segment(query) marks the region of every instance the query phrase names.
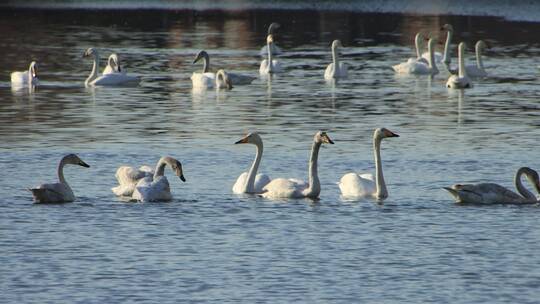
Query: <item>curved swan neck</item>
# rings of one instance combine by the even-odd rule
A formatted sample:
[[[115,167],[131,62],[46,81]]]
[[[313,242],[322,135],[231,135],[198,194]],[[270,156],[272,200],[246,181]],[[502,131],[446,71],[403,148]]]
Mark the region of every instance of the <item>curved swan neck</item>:
[[[318,177],[318,158],[319,150],[322,143],[314,142],[312,146],[311,154],[309,162],[309,169],[308,176],[309,187],[306,192],[306,197],[317,197],[320,193],[321,190],[320,185],[320,181]]]
[[[336,44],[335,43],[332,47],[332,55],[334,66],[334,75],[339,63],[338,52],[338,45]]]
[[[430,41],[428,45],[429,59],[429,67],[434,71],[438,71],[438,70],[435,64],[435,60],[434,49],[432,41]]]
[[[64,157],[60,162],[58,166],[57,171],[58,178],[60,182],[61,183],[65,185],[69,188],[69,186],[66,180],[65,179],[63,172],[63,169],[66,164],[66,160]]]
[[[450,64],[451,60],[450,51],[450,46],[453,32],[452,30],[448,30],[447,36],[445,44],[443,58],[442,62],[446,64]]]
[[[204,62],[203,69],[203,73],[205,73],[209,72],[210,59],[208,54],[207,53],[203,53],[203,64]]]
[[[475,48],[477,68],[481,70],[484,70],[483,62],[482,57],[482,49],[481,45],[477,44]]]
[[[272,57],[272,53],[271,49],[272,47],[272,43],[269,41],[267,41],[267,53],[268,67],[268,71],[270,74],[273,70]]]
[[[256,156],[248,173],[248,177],[246,185],[246,193],[254,193],[255,191],[255,180],[259,165],[261,161],[263,152],[263,144],[264,143],[260,142],[255,144],[256,146]]]
[[[374,155],[375,159],[376,171],[376,197],[380,199],[387,198],[388,194],[383,174],[382,163],[380,151],[381,143],[382,139],[375,137],[373,141]]]
[[[153,178],[155,179],[158,177],[164,176],[164,170],[168,162],[166,157],[162,157],[158,162],[156,166],[154,176]]]
[[[422,58],[421,55],[421,50],[420,52],[421,46],[421,39],[420,34],[417,34],[415,37],[415,45],[417,58]]]
[[[516,173],[514,183],[515,181],[515,186],[518,191],[525,199],[530,200],[536,201],[536,197],[528,190],[525,187],[522,183],[521,179],[523,174],[527,174],[527,168],[526,168],[521,167]]]
[[[463,77],[467,76],[466,70],[465,67],[464,52],[464,48],[465,48],[463,44],[460,44],[458,48],[458,58],[459,66],[458,75],[459,77]]]
[[[94,57],[93,66],[92,70],[88,78],[86,79],[85,84],[87,87],[89,84],[89,83],[98,77],[99,62],[100,58],[98,53],[96,51],[93,56]]]

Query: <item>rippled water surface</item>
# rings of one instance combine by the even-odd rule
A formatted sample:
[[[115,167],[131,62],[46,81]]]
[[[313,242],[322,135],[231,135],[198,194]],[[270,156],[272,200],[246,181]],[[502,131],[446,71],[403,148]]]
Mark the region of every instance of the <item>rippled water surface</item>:
[[[539,169],[537,143],[540,120],[538,67],[540,40],[535,23],[513,22],[487,17],[438,17],[306,11],[104,11],[64,10],[40,11],[3,9],[0,13],[0,167],[3,173],[0,194],[0,292],[5,303],[108,303],[131,302],[160,303],[198,302],[209,303],[355,303],[536,303],[540,284],[540,212],[537,206],[457,206],[442,188],[457,182],[496,182],[512,188],[513,174],[521,165]],[[482,37],[491,45],[485,56],[485,66],[496,77],[475,82],[475,87],[464,92],[446,90],[446,71],[434,77],[396,77],[390,67],[412,56],[412,36],[421,29],[440,37],[439,49],[445,36],[438,30],[445,22],[454,24],[456,41],[467,41],[472,62],[472,45]],[[254,156],[254,146],[232,144],[249,131],[259,131],[266,145],[260,170],[272,176],[307,178],[307,163],[313,134],[323,128],[336,143],[322,148],[318,170],[322,185],[320,200],[273,201],[230,193],[237,176],[247,170]],[[192,92],[189,76],[202,66],[190,64],[201,48],[210,52],[211,66],[258,76],[259,50],[264,43],[268,23],[281,22],[275,42],[286,51],[280,58],[286,72],[270,80],[258,79],[250,86],[236,86],[230,91]],[[171,155],[183,162],[186,184],[166,170],[175,200],[168,203],[126,203],[116,198],[110,190],[116,183],[114,172],[119,165],[154,164],[163,155]],[[401,135],[383,142],[383,163],[390,196],[384,203],[342,200],[336,183],[345,172],[374,170],[371,142],[373,129],[384,126]],[[127,72],[142,77],[140,87],[84,89],[92,63],[81,55],[88,46],[99,49],[103,58],[116,51]],[[78,153],[92,168],[67,167],[65,173],[77,197],[77,202],[61,205],[33,205],[27,188],[55,180],[57,162],[66,153]],[[323,70],[331,60],[329,45],[334,38],[343,40],[343,61],[349,65],[350,79],[331,86],[322,81]],[[40,84],[34,92],[10,89],[9,72],[26,69],[31,60],[38,61]]]

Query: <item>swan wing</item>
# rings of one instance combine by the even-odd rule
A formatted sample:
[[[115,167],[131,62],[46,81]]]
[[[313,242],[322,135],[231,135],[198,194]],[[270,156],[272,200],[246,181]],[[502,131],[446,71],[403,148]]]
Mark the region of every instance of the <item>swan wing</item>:
[[[191,77],[193,87],[196,88],[213,88],[215,81],[215,74],[213,73],[208,72],[206,73],[193,73]]]
[[[112,86],[131,85],[135,85],[140,82],[140,78],[135,76],[131,76],[121,73],[109,73],[111,74],[106,74],[99,77],[92,81],[90,85],[97,86]]]
[[[132,198],[142,202],[165,201],[168,201],[172,199],[172,196],[170,192],[170,187],[167,179],[165,176],[161,176],[153,180],[151,177],[147,177],[139,181],[136,186]]]
[[[128,166],[122,166],[117,169],[115,176],[119,184],[118,186],[110,189],[118,196],[130,196],[132,195],[136,185],[140,180],[146,177],[153,175],[153,169],[148,166],[141,166],[138,170]]]
[[[12,72],[10,76],[11,76],[11,84],[20,84],[18,85],[24,84],[28,82],[28,72]]]
[[[376,185],[372,174],[366,174],[348,173],[343,176],[338,184],[340,189],[343,196],[350,197],[360,197],[371,196],[376,194]]]
[[[334,69],[334,63],[330,63],[327,67],[324,74],[324,78],[327,80],[329,80],[333,79]]]
[[[523,198],[514,192],[500,185],[492,183],[483,183],[479,184],[457,184],[450,187],[444,187],[454,198],[457,204],[458,203],[487,204],[516,203],[522,202]]]
[[[303,187],[306,183],[300,180],[292,179],[278,178],[273,180],[264,187],[263,190],[262,196],[266,198],[298,198],[303,197],[302,190],[306,188]]]
[[[235,73],[228,73],[228,76],[233,85],[239,85],[250,84],[257,78],[252,76]]]
[[[73,193],[70,188],[65,185],[61,183],[54,183],[52,184],[43,184],[35,188],[29,189],[32,193],[35,203],[53,203],[72,202],[75,198]]]
[[[271,182],[270,176],[263,174],[259,173],[261,174],[257,174],[255,180],[255,189],[256,193],[262,193],[265,186]]]
[[[245,192],[246,185],[248,176],[248,172],[244,172],[238,177],[232,189],[233,193],[237,194],[241,194]]]

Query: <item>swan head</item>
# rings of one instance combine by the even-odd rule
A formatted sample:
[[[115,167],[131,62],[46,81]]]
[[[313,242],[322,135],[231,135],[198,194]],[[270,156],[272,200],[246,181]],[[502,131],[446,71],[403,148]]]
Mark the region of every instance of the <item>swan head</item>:
[[[64,156],[61,162],[65,163],[63,164],[68,164],[77,165],[88,168],[91,167],[82,160],[75,154],[69,154],[65,156]]]
[[[89,48],[84,52],[83,57],[96,56],[98,55],[98,53],[96,49],[92,48]]]
[[[108,60],[108,65],[110,65],[115,71],[119,72],[121,71],[121,67],[120,66],[118,57],[116,53],[112,53],[109,57]]]
[[[32,77],[36,77],[37,75],[37,65],[35,61],[30,62],[29,71]]]
[[[209,57],[208,53],[204,50],[201,50],[196,56],[192,63],[193,64],[197,63],[200,59],[204,58],[208,58]]]
[[[334,144],[334,143],[327,134],[327,133],[323,131],[320,131],[316,133],[314,137],[314,142],[320,144]]]
[[[489,46],[482,40],[478,40],[475,46],[476,49],[478,49],[482,50]]]
[[[395,137],[399,137],[399,135],[393,132],[388,129],[384,128],[379,128],[374,131],[374,139],[381,140],[384,138]]]
[[[442,31],[447,30],[445,31],[453,32],[453,26],[449,24],[445,24],[439,29]]]
[[[235,144],[256,144],[254,145],[262,144],[262,140],[258,133],[257,132],[253,132],[248,134],[241,139],[235,142]]]
[[[343,47],[341,41],[339,40],[334,40],[332,43],[331,48],[332,46],[332,49],[339,47]]]
[[[537,193],[540,193],[540,178],[538,173],[534,170],[528,167],[523,167],[519,169],[518,168],[518,172],[523,172],[529,181],[534,185],[535,191],[537,191]]]
[[[224,87],[229,90],[233,88],[232,82],[231,81],[226,72],[222,69],[221,69],[216,72],[216,88],[219,88],[217,89]]]
[[[271,35],[275,33],[273,32],[281,26],[279,25],[281,24],[277,23],[274,22],[270,24],[268,28],[268,33],[266,34]]]
[[[177,160],[176,159],[169,156],[166,156],[162,158],[163,161],[170,166],[173,172],[179,177],[181,181],[185,182],[186,180],[184,176],[183,177],[183,172],[181,163]]]

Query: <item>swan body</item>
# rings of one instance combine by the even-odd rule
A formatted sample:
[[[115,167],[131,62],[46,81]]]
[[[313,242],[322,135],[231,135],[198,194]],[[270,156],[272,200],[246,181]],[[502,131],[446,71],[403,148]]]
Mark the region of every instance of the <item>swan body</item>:
[[[274,179],[263,188],[262,196],[266,198],[310,198],[314,199],[318,197],[321,191],[321,187],[318,175],[318,171],[317,167],[319,150],[322,144],[333,144],[333,142],[325,132],[320,131],[315,134],[313,142],[309,164],[309,180],[307,183],[301,180],[280,178]]]
[[[262,138],[256,132],[250,133],[240,140],[234,143],[237,144],[254,144],[256,147],[256,156],[249,171],[243,173],[239,176],[232,189],[234,194],[242,194],[246,193],[251,194],[258,194],[263,192],[263,188],[272,180],[267,175],[263,174],[257,174],[258,169],[260,162],[262,158],[263,148],[263,143]]]
[[[203,72],[194,72],[191,77],[193,88],[212,88],[219,83],[221,85],[216,88],[224,88],[228,85],[225,84],[223,76],[226,76],[231,87],[231,89],[233,85],[240,85],[249,84],[257,78],[252,76],[236,73],[231,73],[229,72],[222,74],[222,79],[217,79],[217,73],[210,72],[210,58],[208,54],[205,50],[201,50],[197,55],[193,62],[194,65],[197,62],[202,59],[203,61]]]
[[[538,201],[534,195],[524,187],[521,181],[522,175],[525,175],[534,188],[537,193],[540,193],[540,183],[538,173],[532,169],[525,167],[520,167],[516,173],[514,181],[518,194],[500,185],[492,183],[468,184],[456,184],[450,187],[443,187],[450,193],[457,203],[486,204],[518,204],[537,203]]]
[[[482,53],[486,45],[482,40],[480,40],[475,44],[476,65],[467,65],[465,68],[469,77],[476,78],[480,78],[487,77],[488,75],[483,66]]]
[[[12,72],[10,76],[11,76],[11,85],[15,87],[20,87],[37,85],[38,84],[38,80],[36,72],[37,70],[37,66],[35,61],[31,61],[28,71],[16,72]]]
[[[444,50],[442,54],[438,52],[434,52],[434,59],[436,63],[440,63],[448,65],[451,61],[450,51],[450,47],[453,34],[454,31],[452,25],[448,24],[446,24],[441,27],[441,30],[445,30],[448,32],[447,33]],[[422,54],[422,58],[429,60],[429,51]]]
[[[446,84],[447,88],[457,89],[472,88],[472,83],[470,79],[467,74],[465,67],[464,58],[464,51],[466,46],[464,42],[461,42],[458,47],[458,60],[459,64],[458,75],[451,75],[448,80]]]
[[[115,194],[121,196],[131,196],[131,199],[143,202],[162,201],[167,201],[173,199],[170,191],[170,187],[167,179],[164,175],[165,166],[170,166],[174,173],[184,182],[186,181],[184,177],[181,163],[177,160],[168,156],[163,156],[158,162],[154,171],[148,166],[143,166],[137,170],[133,168],[125,166],[120,167],[116,173],[116,177],[120,185],[112,189]]]
[[[267,75],[282,72],[282,68],[280,62],[277,60],[272,58],[272,53],[269,51],[267,53],[267,59],[262,60],[259,71],[260,75]],[[267,39],[267,43],[268,49],[270,49],[273,44],[273,36],[268,34]]]
[[[90,48],[85,51],[83,57],[93,57],[93,67],[91,72],[85,82],[85,87],[104,86],[123,86],[136,85],[140,82],[140,78],[135,76],[130,76],[124,73],[120,72],[116,72],[105,74],[100,76],[98,75],[99,63],[100,58],[97,49]]]
[[[121,67],[120,66],[118,57],[116,53],[112,53],[109,57],[107,62],[107,66],[104,69],[102,73],[103,75],[107,74],[116,73],[121,73],[122,71]]]
[[[268,28],[267,36],[268,35],[274,35],[275,30],[281,26],[277,23],[271,23]],[[282,50],[277,45],[273,44],[272,44],[270,48],[272,55],[278,55],[282,54]],[[266,45],[261,48],[259,55],[263,57],[268,55],[267,54],[268,50],[268,46]]]
[[[435,42],[434,38],[430,38],[428,44],[428,48],[431,55],[429,59],[427,64],[421,60],[410,59],[407,61],[392,67],[396,73],[401,74],[426,75],[434,75],[440,72],[439,71],[435,63],[433,51]]]
[[[338,47],[342,47],[340,40],[334,40],[332,44],[332,54],[333,62],[328,65],[325,71],[324,77],[326,81],[339,78],[347,78],[348,74],[347,66],[343,62],[339,62],[338,53]]]
[[[375,177],[371,174],[366,174],[348,173],[343,176],[338,184],[341,191],[342,196],[347,197],[369,197],[381,200],[388,197],[388,193],[383,174],[382,163],[380,152],[381,143],[384,138],[395,137],[399,137],[399,135],[385,128],[379,128],[374,131],[373,140],[373,146],[376,169],[376,173]]]
[[[63,157],[58,166],[57,172],[59,181],[59,183],[43,184],[35,188],[28,189],[32,192],[33,198],[35,203],[58,203],[71,202],[75,200],[74,193],[64,178],[63,171],[64,166],[69,164],[73,165],[77,165],[88,168],[89,166],[76,155],[74,154],[70,154]]]
[[[115,176],[119,184],[118,186],[111,188],[114,194],[118,196],[123,196],[130,197],[133,193],[138,182],[142,179],[154,175],[154,169],[148,166],[144,165],[137,169],[127,166],[122,166],[117,169]]]

